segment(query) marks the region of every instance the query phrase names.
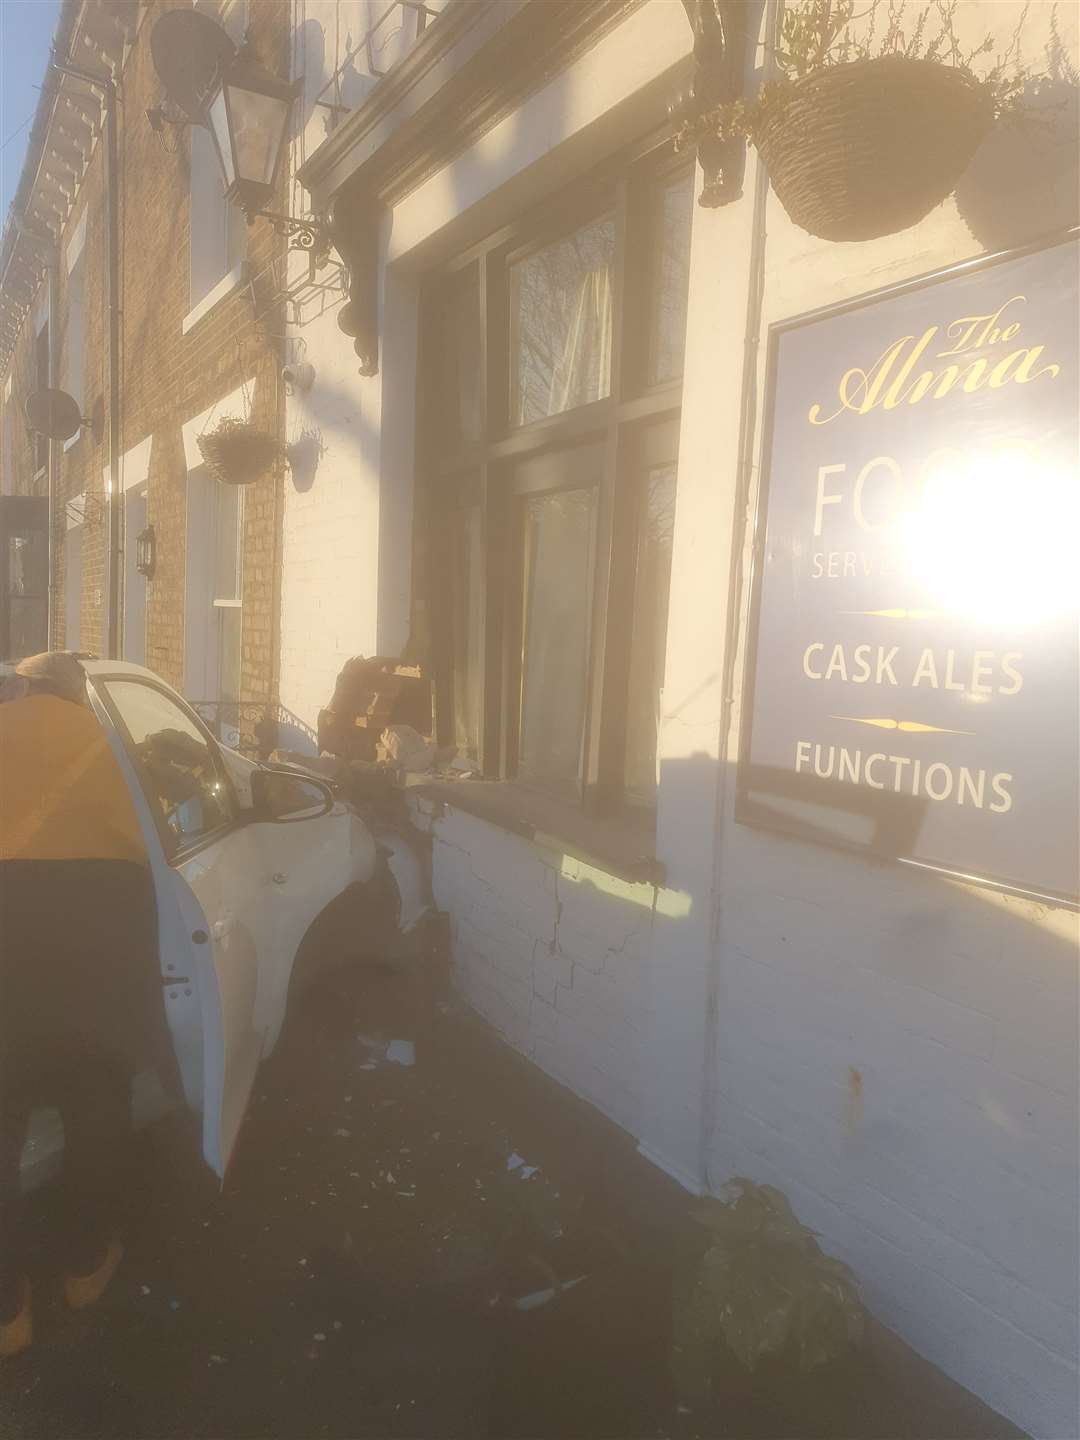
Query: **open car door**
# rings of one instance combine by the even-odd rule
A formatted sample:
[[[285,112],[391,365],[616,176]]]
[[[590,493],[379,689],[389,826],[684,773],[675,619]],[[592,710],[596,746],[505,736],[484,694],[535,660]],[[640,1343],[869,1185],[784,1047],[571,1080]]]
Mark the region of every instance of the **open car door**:
[[[254,852],[252,828],[244,823],[215,743],[193,712],[172,693],[140,675],[91,674],[91,703],[103,722],[131,792],[142,825],[154,881],[158,915],[158,951],[166,1013],[186,1099],[203,1117],[203,1153],[208,1164],[223,1177],[247,1106],[263,1046],[256,1006],[259,972],[258,936],[265,928],[270,881]]]

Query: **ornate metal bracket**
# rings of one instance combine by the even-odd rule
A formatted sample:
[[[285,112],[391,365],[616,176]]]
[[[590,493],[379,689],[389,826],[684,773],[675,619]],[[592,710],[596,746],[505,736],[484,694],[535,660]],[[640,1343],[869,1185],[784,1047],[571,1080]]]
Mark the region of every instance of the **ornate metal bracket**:
[[[328,262],[333,240],[328,228],[321,220],[313,218],[297,218],[277,212],[264,210],[246,210],[247,223],[251,226],[257,218],[265,219],[274,231],[289,241],[289,248],[306,252],[309,257],[311,275]]]
[[[361,192],[351,193],[346,190],[335,199],[330,217],[329,230],[331,242],[345,263],[348,280],[348,299],[338,312],[338,327],[353,339],[355,352],[360,360],[360,375],[368,377],[378,374],[378,312],[377,289],[378,249],[378,211],[375,201]]]
[[[295,248],[309,255],[309,279],[313,281],[317,271],[329,262],[331,249],[337,250],[345,268],[348,297],[338,312],[338,328],[354,339],[354,349],[361,362],[359,369],[361,376],[370,377],[378,373],[377,273],[378,253],[378,233],[377,212],[365,199],[346,195],[335,199],[328,221],[295,218],[275,212],[261,210],[248,212],[248,222],[263,218]]]
[[[716,106],[737,99],[742,94],[748,41],[748,12],[757,10],[745,0],[682,0],[694,37],[694,74],[688,86],[669,106],[669,117],[678,124],[696,120]],[[698,143],[698,158],[705,176],[699,203],[706,207],[721,207],[741,197],[745,168],[745,141],[739,137],[705,136]]]

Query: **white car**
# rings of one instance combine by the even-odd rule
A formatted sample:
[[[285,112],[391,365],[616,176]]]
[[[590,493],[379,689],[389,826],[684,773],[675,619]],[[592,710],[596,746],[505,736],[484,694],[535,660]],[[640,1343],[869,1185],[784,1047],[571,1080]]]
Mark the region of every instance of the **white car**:
[[[187,1104],[202,1114],[203,1153],[209,1166],[222,1176],[236,1140],[259,1064],[271,1051],[282,1029],[296,957],[317,959],[313,946],[303,944],[332,915],[335,935],[378,936],[381,943],[415,936],[429,908],[421,866],[406,837],[382,832],[377,840],[361,817],[326,780],[296,768],[263,765],[219,745],[191,706],[147,668],[117,661],[84,659],[89,699],[124,773],[143,831],[156,894],[159,962],[165,1009]],[[41,1112],[33,1122],[23,1161],[24,1185],[55,1166],[61,1143],[59,1127]]]

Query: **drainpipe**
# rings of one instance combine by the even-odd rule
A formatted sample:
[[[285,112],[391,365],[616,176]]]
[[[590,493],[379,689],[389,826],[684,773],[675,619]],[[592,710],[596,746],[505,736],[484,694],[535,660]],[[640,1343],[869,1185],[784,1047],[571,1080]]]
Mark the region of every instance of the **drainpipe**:
[[[50,436],[48,443],[47,479],[48,497],[48,546],[47,647],[52,648],[56,615],[58,558],[57,553],[57,501],[61,442]],[[47,294],[48,354],[48,386],[55,386],[58,375],[58,274],[59,254],[58,247],[50,247],[50,257],[46,275]]]
[[[57,60],[54,55],[50,67],[58,73],[81,81],[102,94],[105,112],[104,138],[105,254],[105,306],[108,319],[108,435],[109,475],[106,502],[108,541],[106,553],[107,590],[107,622],[105,652],[108,658],[119,658],[120,516],[120,462],[121,450],[119,225],[117,88],[113,78],[85,71]]]
[[[731,734],[742,601],[743,561],[753,476],[758,400],[758,378],[760,338],[764,302],[766,247],[766,211],[770,179],[759,151],[756,163],[745,329],[735,505],[736,523],[732,531],[722,684],[722,709],[718,751],[718,783],[714,824],[714,853],[717,857],[716,880],[710,924],[710,967],[708,987],[699,1170],[710,1192],[717,1190],[709,1170],[716,1127],[718,1040],[720,989],[721,876],[729,789],[726,773]],[[762,83],[772,80],[775,70],[775,52],[784,0],[767,0],[764,29],[766,44]]]

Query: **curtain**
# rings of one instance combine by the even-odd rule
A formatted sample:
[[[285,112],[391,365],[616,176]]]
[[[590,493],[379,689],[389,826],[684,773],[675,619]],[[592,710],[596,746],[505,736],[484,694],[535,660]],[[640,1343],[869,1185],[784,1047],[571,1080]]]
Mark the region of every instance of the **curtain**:
[[[612,329],[612,294],[610,270],[607,266],[587,272],[582,278],[563,352],[556,364],[552,378],[548,415],[554,415],[596,400],[608,394],[610,385]]]

